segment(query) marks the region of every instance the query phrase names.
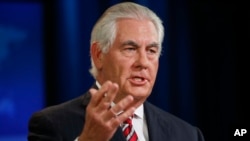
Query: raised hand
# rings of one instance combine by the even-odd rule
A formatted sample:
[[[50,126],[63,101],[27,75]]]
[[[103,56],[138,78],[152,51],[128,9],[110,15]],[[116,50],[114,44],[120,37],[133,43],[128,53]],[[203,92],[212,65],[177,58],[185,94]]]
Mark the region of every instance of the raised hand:
[[[113,135],[122,122],[132,115],[134,113],[135,109],[134,107],[131,107],[130,103],[133,102],[133,97],[129,95],[111,107],[111,103],[113,102],[117,94],[119,87],[116,83],[112,83],[111,81],[106,81],[99,90],[94,89],[90,89],[91,97],[90,103],[87,107],[86,111],[85,124],[82,132],[78,139],[78,141],[106,141],[110,140]]]

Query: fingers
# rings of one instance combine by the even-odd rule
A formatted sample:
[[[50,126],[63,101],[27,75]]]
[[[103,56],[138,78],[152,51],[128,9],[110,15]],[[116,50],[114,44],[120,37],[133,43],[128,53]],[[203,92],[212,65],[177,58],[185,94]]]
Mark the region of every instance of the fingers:
[[[125,111],[126,111],[127,107],[129,107],[133,101],[133,97],[129,95],[130,96],[128,96],[123,99],[118,103],[114,106],[109,109],[109,110],[111,114],[108,114],[111,116],[108,116],[108,118],[116,116],[114,117],[117,117],[118,116]]]
[[[116,113],[122,112],[120,114],[116,116],[111,119],[112,123],[111,121],[111,126],[114,128],[118,127],[120,124],[128,118],[132,116],[134,114],[135,110],[135,108],[134,107],[130,107],[131,102],[133,101],[133,97],[132,96],[128,96],[125,98],[109,110],[114,111],[116,111]],[[131,108],[126,108],[129,107]]]
[[[111,83],[113,84],[109,86],[109,90],[104,94],[104,99],[103,97],[104,102],[109,102],[109,103],[113,102],[115,98],[118,91],[118,84],[114,83]]]
[[[111,82],[112,81],[108,81],[106,82],[105,82],[99,90],[91,89],[90,90],[91,95],[92,97],[91,96],[90,106],[91,106],[95,107],[99,105],[102,100],[104,100],[107,102],[113,101],[114,98],[118,90],[118,85]],[[105,96],[105,99],[104,98]]]
[[[131,104],[133,103],[134,98],[130,95],[127,96],[113,106],[111,108],[111,104],[114,100],[118,92],[119,86],[115,83],[110,82],[112,81],[106,81],[99,90],[94,89],[90,89],[89,91],[91,95],[91,99],[89,104],[88,107],[90,113],[92,113],[91,115],[95,117],[99,117],[103,121],[100,123],[106,123],[110,125],[114,128],[118,127],[122,122],[133,114],[135,109]]]

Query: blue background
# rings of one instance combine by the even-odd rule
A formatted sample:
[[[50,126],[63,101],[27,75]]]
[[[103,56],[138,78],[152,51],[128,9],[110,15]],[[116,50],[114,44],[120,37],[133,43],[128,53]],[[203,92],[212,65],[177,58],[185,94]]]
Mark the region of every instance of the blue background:
[[[42,5],[38,3],[0,3],[0,141],[22,141],[26,140],[28,120],[32,113],[44,107],[45,105],[44,69],[43,34],[43,12]]]

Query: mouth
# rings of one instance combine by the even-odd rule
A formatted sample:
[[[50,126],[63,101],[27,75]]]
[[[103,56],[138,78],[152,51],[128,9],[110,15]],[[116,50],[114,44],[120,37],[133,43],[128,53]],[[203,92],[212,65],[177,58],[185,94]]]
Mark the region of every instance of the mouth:
[[[136,76],[134,76],[129,79],[129,80],[131,84],[137,86],[141,86],[145,85],[148,81],[149,80],[144,77]]]

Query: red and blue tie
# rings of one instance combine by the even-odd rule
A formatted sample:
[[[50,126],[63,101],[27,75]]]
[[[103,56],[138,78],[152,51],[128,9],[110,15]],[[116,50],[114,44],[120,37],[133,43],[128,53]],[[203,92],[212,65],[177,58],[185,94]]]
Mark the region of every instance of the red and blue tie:
[[[133,116],[124,121],[122,131],[123,129],[123,133],[127,141],[137,141],[138,139],[138,137],[133,127],[132,126],[132,120]]]

